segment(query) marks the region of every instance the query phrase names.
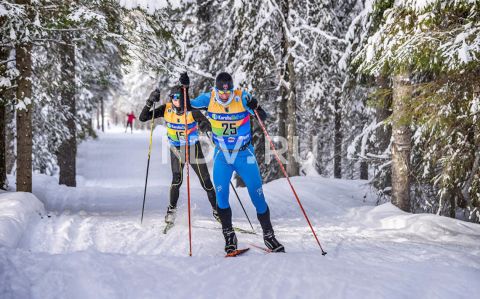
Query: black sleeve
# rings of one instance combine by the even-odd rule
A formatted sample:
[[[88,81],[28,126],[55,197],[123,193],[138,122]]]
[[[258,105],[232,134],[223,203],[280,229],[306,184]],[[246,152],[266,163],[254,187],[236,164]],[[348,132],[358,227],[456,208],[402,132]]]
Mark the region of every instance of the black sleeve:
[[[160,106],[153,111],[151,111],[151,107],[145,106],[142,111],[139,117],[139,120],[143,122],[145,122],[152,119],[152,117],[156,118],[163,117],[164,115],[166,105],[164,104]]]
[[[264,109],[260,106],[258,106],[256,110],[257,110],[259,116],[262,121],[265,121],[267,117],[267,114]]]
[[[205,133],[209,131],[211,131],[211,125],[209,121],[203,114],[200,110],[196,109],[193,109],[192,111],[192,115],[195,120],[198,124],[201,131]]]
[[[204,116],[202,112],[197,109],[192,109],[192,115],[195,121],[199,123],[199,122],[206,121],[208,122],[208,119]]]

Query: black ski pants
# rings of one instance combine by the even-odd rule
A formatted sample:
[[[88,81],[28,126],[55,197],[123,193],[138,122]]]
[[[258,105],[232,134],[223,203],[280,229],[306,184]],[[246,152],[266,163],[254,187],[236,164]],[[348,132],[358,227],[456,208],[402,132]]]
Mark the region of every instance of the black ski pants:
[[[204,160],[204,156],[199,141],[195,145],[190,145],[189,155],[189,162],[199,179],[203,189],[207,192],[207,196],[212,208],[216,210],[216,194],[206,165]],[[171,156],[172,181],[170,189],[170,204],[172,207],[176,207],[179,196],[179,191],[183,181],[183,171],[185,163],[185,147],[175,147],[171,146],[170,149],[171,153],[170,158]]]

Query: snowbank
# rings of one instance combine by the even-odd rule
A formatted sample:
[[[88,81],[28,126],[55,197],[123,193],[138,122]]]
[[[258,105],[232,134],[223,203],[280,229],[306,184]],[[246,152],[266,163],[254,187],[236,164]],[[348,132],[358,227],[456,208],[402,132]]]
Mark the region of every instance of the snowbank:
[[[31,193],[17,192],[4,192],[0,194],[0,246],[12,247],[16,247],[22,235],[26,229],[30,220],[40,214],[45,212],[43,204]]]

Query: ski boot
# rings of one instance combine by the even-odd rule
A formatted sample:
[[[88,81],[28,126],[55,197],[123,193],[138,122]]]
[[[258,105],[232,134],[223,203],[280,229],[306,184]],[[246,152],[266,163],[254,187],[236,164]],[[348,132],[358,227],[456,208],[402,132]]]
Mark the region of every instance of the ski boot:
[[[233,228],[230,227],[222,230],[225,240],[225,252],[228,254],[234,252],[236,249],[237,251],[237,239],[234,231]]]
[[[270,219],[270,212],[268,206],[267,209],[265,213],[261,214],[257,214],[257,217],[261,225],[263,231],[264,241],[265,245],[273,252],[285,252],[285,249],[283,245],[279,243],[277,239],[275,237],[273,228]]]
[[[172,207],[170,204],[168,208],[167,207],[167,212],[165,218],[165,223],[168,224],[172,224],[172,226],[174,222],[176,217],[176,207]]]
[[[275,237],[274,232],[272,231],[267,231],[269,232],[264,232],[264,242],[267,247],[273,252],[285,252],[285,250],[284,246],[280,243],[278,241]]]

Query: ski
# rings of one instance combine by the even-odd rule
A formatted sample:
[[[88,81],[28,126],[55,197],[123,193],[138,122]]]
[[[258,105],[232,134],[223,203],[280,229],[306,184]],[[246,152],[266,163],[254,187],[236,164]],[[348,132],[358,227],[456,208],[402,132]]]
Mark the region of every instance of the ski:
[[[247,234],[251,234],[256,235],[256,232],[248,230],[242,229],[243,228],[233,227],[234,231],[241,233]]]
[[[240,255],[248,251],[250,248],[246,247],[248,248],[240,249],[238,249],[232,252],[225,255],[225,257],[235,257]]]
[[[174,223],[167,223],[163,231],[164,234],[168,234],[167,233],[174,225]]]
[[[272,250],[269,249],[264,247],[260,246],[250,243],[250,245],[267,253],[272,253]]]
[[[253,231],[242,229],[237,227],[233,227],[234,231],[245,234],[248,234],[257,235],[257,233]],[[223,228],[219,227],[209,227],[203,226],[195,225],[191,227],[205,229],[217,230],[217,229],[221,230]]]

